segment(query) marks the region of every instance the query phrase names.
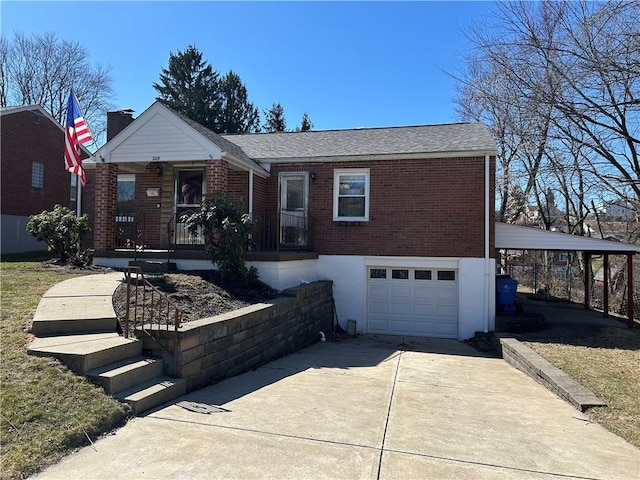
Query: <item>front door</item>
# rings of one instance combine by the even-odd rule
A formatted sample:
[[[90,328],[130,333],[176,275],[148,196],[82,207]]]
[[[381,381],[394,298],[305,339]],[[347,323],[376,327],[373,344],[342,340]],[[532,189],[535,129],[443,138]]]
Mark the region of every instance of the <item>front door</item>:
[[[175,216],[174,243],[183,247],[191,245],[201,245],[205,242],[201,231],[194,235],[188,231],[184,222],[184,218],[198,210],[206,189],[205,180],[205,173],[203,169],[175,170],[175,185],[174,194]]]
[[[308,237],[308,211],[307,207],[308,199],[308,173],[304,172],[298,173],[280,173],[280,216],[279,220],[280,226],[280,243],[284,246],[297,247],[306,246]]]

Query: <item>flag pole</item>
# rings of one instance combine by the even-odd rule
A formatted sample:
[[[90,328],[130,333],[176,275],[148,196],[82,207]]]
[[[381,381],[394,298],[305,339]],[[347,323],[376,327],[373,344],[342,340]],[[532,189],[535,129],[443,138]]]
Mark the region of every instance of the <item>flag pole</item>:
[[[81,204],[82,190],[82,183],[78,177],[78,175],[76,175],[76,186],[77,190],[76,195],[76,216],[79,217],[81,216],[82,202]]]

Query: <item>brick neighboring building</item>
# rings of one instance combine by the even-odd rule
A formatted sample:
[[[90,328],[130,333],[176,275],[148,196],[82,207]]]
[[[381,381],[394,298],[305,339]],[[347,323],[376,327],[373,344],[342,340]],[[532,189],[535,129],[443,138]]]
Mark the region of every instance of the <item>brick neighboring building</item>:
[[[129,124],[127,118],[108,118],[109,141],[91,158],[95,166],[95,263],[122,267],[132,260],[147,259],[155,263],[173,263],[181,270],[211,268],[211,262],[205,257],[202,236],[189,236],[182,216],[198,207],[202,198],[221,191],[240,201],[257,222],[252,251],[245,251],[245,259],[259,270],[260,279],[278,290],[317,280],[332,280],[338,320],[345,330],[353,319],[359,333],[413,335],[466,339],[476,332],[494,328],[494,181],[496,146],[487,127],[474,123],[322,131],[219,135],[156,102]]]
[[[4,254],[46,250],[46,244],[38,241],[26,232],[26,224],[30,215],[53,209],[57,203],[76,211],[75,188],[72,193],[71,174],[64,169],[64,128],[39,105],[8,107],[0,109],[1,187],[0,209],[1,213],[1,244],[0,251]],[[86,153],[83,157],[87,158],[90,154]]]

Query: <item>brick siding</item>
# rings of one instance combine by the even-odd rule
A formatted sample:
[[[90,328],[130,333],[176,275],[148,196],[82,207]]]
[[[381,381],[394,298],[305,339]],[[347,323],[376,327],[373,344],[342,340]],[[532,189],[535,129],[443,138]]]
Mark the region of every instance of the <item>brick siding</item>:
[[[2,213],[7,215],[26,216],[52,210],[57,203],[75,211],[76,207],[75,202],[70,199],[71,188],[70,183],[70,175],[64,168],[64,133],[59,126],[48,118],[33,111],[14,112],[1,115],[0,138],[1,178],[2,185],[0,198]],[[32,162],[39,162],[44,165],[43,188],[32,188]]]
[[[279,165],[273,164],[267,187],[267,211],[276,212],[278,207],[278,173],[290,171],[313,172],[316,178],[309,184],[309,211],[313,250],[321,254],[417,256],[483,257],[484,250],[484,156],[475,158],[417,159],[399,160]],[[370,168],[370,205],[368,222],[333,222],[333,193],[334,169]],[[491,245],[493,245],[494,215],[491,207]],[[490,199],[494,194],[492,181]],[[492,158],[492,170],[495,164]]]
[[[212,192],[228,192],[228,182],[229,170],[228,163],[224,160],[208,160],[206,164],[206,174],[207,193]]]
[[[95,193],[94,238],[94,247],[96,251],[112,250],[115,246],[116,235],[115,228],[115,221],[117,193],[117,182],[118,166],[115,164],[105,164],[97,163],[96,168]]]

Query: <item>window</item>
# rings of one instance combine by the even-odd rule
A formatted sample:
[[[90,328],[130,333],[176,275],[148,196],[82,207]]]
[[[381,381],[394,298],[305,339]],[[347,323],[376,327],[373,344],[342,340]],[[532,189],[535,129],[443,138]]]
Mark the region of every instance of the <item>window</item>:
[[[443,270],[439,270],[437,273],[437,279],[440,281],[455,281],[455,271]]]
[[[369,221],[369,179],[370,173],[369,169],[358,169],[356,170],[335,170],[334,175],[334,201],[333,216],[334,221]]]
[[[116,216],[116,221],[121,222],[133,222],[134,220],[135,184],[135,174],[122,174],[117,176],[117,193]]]
[[[44,164],[40,162],[32,162],[32,188],[42,189],[43,187],[44,168]]]
[[[77,199],[77,193],[78,175],[72,174],[70,176],[70,200],[72,201],[76,201]]]
[[[415,279],[418,280],[431,280],[432,278],[432,274],[431,270],[415,270],[414,275]]]
[[[408,279],[409,277],[408,273],[409,271],[405,269],[392,269],[392,278],[395,279]]]
[[[191,206],[191,207],[199,205],[202,200],[203,194],[205,190],[204,174],[203,170],[186,170],[182,171],[178,171],[176,177],[177,181],[176,190],[176,205],[182,207],[187,206]]]
[[[386,277],[386,269],[379,269],[374,268],[370,269],[370,278],[373,279],[385,279]]]

